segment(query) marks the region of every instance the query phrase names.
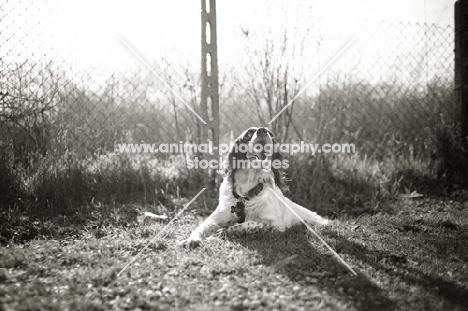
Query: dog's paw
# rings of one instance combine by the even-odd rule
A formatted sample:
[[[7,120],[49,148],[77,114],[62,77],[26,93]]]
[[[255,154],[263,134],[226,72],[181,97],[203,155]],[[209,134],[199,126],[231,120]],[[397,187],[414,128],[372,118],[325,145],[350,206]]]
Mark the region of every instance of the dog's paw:
[[[202,241],[197,239],[192,239],[188,238],[188,239],[183,240],[179,242],[178,241],[178,245],[183,247],[185,248],[189,248],[191,249],[199,247],[201,245]]]

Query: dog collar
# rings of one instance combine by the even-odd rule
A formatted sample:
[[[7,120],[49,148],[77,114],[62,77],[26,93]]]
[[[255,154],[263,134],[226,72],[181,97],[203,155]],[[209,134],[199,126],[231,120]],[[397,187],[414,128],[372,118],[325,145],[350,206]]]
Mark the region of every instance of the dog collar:
[[[234,186],[232,191],[233,195],[237,200],[237,202],[235,206],[231,206],[231,213],[235,213],[238,219],[238,223],[242,223],[244,222],[246,217],[244,200],[245,201],[246,201],[256,196],[262,191],[264,187],[263,183],[258,183],[256,186],[249,190],[247,196],[245,197],[241,197],[236,191]]]

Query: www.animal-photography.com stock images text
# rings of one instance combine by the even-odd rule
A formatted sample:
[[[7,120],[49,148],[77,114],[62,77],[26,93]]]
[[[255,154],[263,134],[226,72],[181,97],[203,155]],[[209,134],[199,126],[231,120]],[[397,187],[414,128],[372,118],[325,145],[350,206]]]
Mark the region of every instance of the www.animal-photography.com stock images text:
[[[75,1],[0,1],[0,310],[461,310],[468,310],[468,0],[405,0],[385,1],[359,0],[229,1],[209,0]]]

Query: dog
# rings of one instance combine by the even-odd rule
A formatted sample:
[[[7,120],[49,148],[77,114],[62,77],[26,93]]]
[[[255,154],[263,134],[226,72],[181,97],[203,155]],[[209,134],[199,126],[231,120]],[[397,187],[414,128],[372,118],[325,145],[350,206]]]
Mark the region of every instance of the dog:
[[[298,216],[308,223],[315,225],[328,225],[328,220],[286,198],[284,194],[288,189],[286,185],[286,180],[283,168],[287,163],[277,149],[278,144],[272,132],[264,127],[251,127],[241,134],[232,145],[226,159],[221,166],[221,172],[224,178],[220,186],[219,204],[214,212],[190,234],[189,238],[179,243],[184,246],[195,247],[200,245],[205,238],[218,231],[234,227],[249,228],[258,224],[260,228],[269,227],[275,230],[283,231],[287,228],[300,222]]]

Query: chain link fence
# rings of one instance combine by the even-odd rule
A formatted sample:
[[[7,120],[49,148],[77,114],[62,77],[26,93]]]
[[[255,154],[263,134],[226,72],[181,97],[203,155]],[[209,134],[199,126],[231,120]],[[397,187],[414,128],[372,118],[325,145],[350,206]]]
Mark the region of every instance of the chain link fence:
[[[308,49],[309,59],[318,60],[316,64],[301,65],[301,73],[311,67],[311,74],[305,76],[297,75],[303,82],[298,82],[293,75],[296,68],[285,66],[264,66],[275,52],[264,54],[263,59],[248,61],[244,68],[252,67],[252,62],[258,65],[249,76],[253,79],[246,82],[242,80],[233,93],[222,100],[221,111],[222,133],[234,129],[235,134],[252,124],[264,124],[273,118],[280,109],[288,104],[297,92],[304,91],[284,113],[272,125],[282,141],[296,141],[303,140],[321,143],[348,142],[355,143],[360,154],[383,154],[391,152],[409,155],[417,153],[421,156],[431,156],[437,134],[442,128],[454,126],[458,123],[459,110],[453,98],[454,53],[454,31],[452,27],[439,27],[435,25],[395,24],[375,21],[365,21],[357,24],[356,36],[352,32],[326,37],[317,33]],[[337,63],[332,64],[329,70],[304,89],[303,88],[319,70],[351,38],[357,40]],[[291,42],[279,39],[277,43],[279,51]],[[236,124],[231,123],[233,113],[238,116]],[[292,59],[298,55],[289,54],[288,58]],[[256,56],[261,51],[253,51]]]
[[[352,36],[357,40],[346,54],[324,74],[314,81],[275,122],[270,125],[282,142],[303,141],[322,143],[346,142],[355,144],[360,155],[384,155],[390,152],[410,157],[431,157],[438,130],[457,125],[459,110],[453,99],[454,45],[454,31],[452,27],[412,24],[392,24],[375,21],[356,22],[353,32],[333,32],[319,19],[310,20],[308,39],[288,33],[275,39],[274,35],[266,36],[251,29],[238,29],[244,45],[239,48],[240,62],[228,64],[220,51],[220,124],[221,142],[226,143],[250,126],[266,125],[308,82]],[[198,111],[200,90],[199,63],[182,60],[171,53],[151,56],[149,64],[158,74],[149,69],[130,53],[112,66],[104,60],[116,51],[105,51],[94,57],[92,62],[83,64],[86,54],[79,46],[82,42],[62,32],[62,38],[56,31],[62,21],[74,15],[77,10],[86,16],[93,8],[58,6],[45,12],[40,3],[22,3],[2,2],[0,6],[0,142],[5,170],[11,168],[24,175],[22,188],[35,187],[48,171],[64,170],[76,167],[92,172],[121,170],[126,167],[138,169],[142,164],[169,178],[186,178],[190,172],[174,170],[185,158],[171,154],[151,154],[144,159],[120,155],[119,161],[112,160],[119,143],[172,143],[199,142],[201,123],[185,104]],[[135,181],[123,186],[131,188],[146,178],[140,172]],[[2,182],[7,186],[12,180]]]

